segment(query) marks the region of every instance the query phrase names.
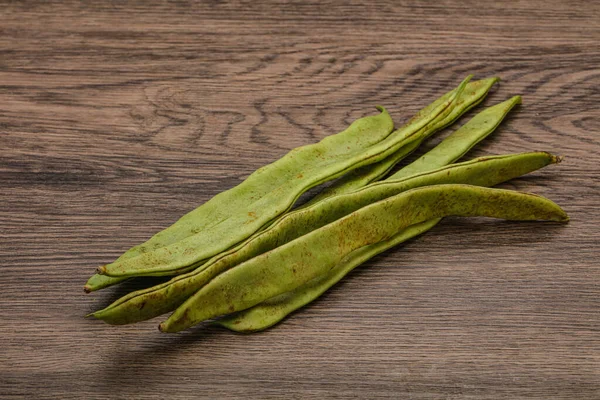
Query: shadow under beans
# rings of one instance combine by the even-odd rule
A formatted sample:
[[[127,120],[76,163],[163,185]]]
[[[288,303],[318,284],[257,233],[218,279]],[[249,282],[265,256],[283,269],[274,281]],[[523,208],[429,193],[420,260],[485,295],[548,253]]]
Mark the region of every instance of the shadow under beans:
[[[217,340],[225,340],[226,330],[202,324],[182,332],[175,334],[166,334],[155,331],[142,330],[133,344],[130,339],[118,344],[112,344],[110,349],[105,350],[104,357],[105,364],[98,377],[100,388],[106,388],[107,393],[113,393],[115,385],[124,393],[133,392],[137,393],[144,392],[168,381],[170,377],[169,372],[175,369],[174,366],[181,366],[182,357],[190,357],[189,351],[194,347],[194,357],[198,357],[202,362],[194,361],[192,365],[202,365],[210,369],[210,360],[216,349],[214,345],[207,343],[213,343]],[[154,379],[157,375],[161,375],[159,379]],[[183,367],[178,371],[186,371]]]

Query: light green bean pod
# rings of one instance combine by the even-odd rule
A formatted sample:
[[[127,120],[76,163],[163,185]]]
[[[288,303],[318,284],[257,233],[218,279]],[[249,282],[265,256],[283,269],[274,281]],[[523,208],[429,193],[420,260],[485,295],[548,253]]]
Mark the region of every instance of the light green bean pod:
[[[215,324],[236,332],[247,333],[262,331],[278,323],[291,313],[316,299],[334,285],[355,268],[375,256],[391,248],[425,232],[434,227],[442,218],[438,218],[407,227],[389,239],[357,249],[344,258],[339,264],[328,272],[291,291],[281,294],[240,312],[228,315],[216,321]]]
[[[92,314],[95,317],[111,324],[126,324],[149,319],[173,310],[215,277],[239,264],[278,247],[370,204],[416,187],[448,183],[464,183],[483,186],[491,186],[522,175],[557,161],[555,156],[542,152],[486,157],[437,169],[432,171],[403,179],[378,182],[351,193],[333,196],[311,206],[290,212],[265,230],[256,234],[245,242],[215,257],[200,268],[188,273],[177,276],[165,283],[128,294],[107,307]]]
[[[214,323],[238,332],[253,332],[267,329],[283,319],[292,312],[314,300],[335,284],[353,269],[370,258],[394,246],[421,234],[435,226],[441,219],[435,219],[409,227],[397,234],[392,238],[357,250],[346,257],[340,264],[324,275],[313,280],[291,292],[282,294],[236,314],[222,318]],[[387,179],[399,179],[425,172],[450,164],[461,157],[476,144],[492,132],[500,123],[513,107],[521,102],[520,95],[482,111],[444,140],[432,150],[399,171]]]
[[[568,216],[558,205],[543,197],[509,190],[485,188],[469,185],[445,184],[417,188],[368,205],[344,217],[245,262],[219,275],[183,303],[167,320],[159,325],[162,332],[177,332],[209,319],[249,308],[277,295],[290,291],[331,270],[353,251],[388,239],[409,226],[437,218],[448,216],[482,216],[512,220],[545,220],[561,222],[568,222]]]
[[[503,120],[514,107],[521,103],[521,96],[516,95],[505,101],[490,107],[479,113],[460,128],[446,138],[437,146],[410,164],[389,177],[388,179],[398,179],[432,170],[449,164],[460,158],[464,155],[478,143],[494,131]]]
[[[445,118],[436,121],[423,128],[423,134],[422,139],[400,149],[396,152],[380,162],[360,168],[344,176],[310,200],[307,204],[312,204],[332,195],[346,193],[350,192],[379,179],[384,176],[399,162],[418,148],[424,140],[440,130],[450,125],[464,114],[483,100],[493,85],[501,79],[495,77],[490,78],[468,83],[465,89],[461,94],[456,106],[452,110]],[[449,92],[421,110],[412,120],[428,115],[436,106],[442,102],[453,93]]]
[[[119,257],[113,264],[118,264],[126,260],[164,248],[216,225],[228,217],[234,208],[243,209],[271,191],[276,190],[287,181],[299,181],[298,177],[304,174],[303,163],[323,165],[319,161],[323,159],[342,160],[352,157],[388,137],[393,129],[393,121],[385,109],[378,107],[380,114],[359,119],[355,121],[345,130],[335,135],[327,137],[318,143],[294,149],[279,160],[256,171],[241,184],[232,189],[219,194],[201,206],[181,217],[176,223],[154,235],[144,243],[134,246]],[[130,276],[114,277],[105,275],[95,274],[86,283],[83,289],[87,292],[98,290],[121,282]],[[169,271],[166,275],[183,271],[181,267],[175,271]],[[306,176],[312,171],[306,171]],[[194,265],[186,270],[193,269]]]
[[[451,96],[431,113],[429,118],[417,121],[394,132],[384,139],[366,148],[361,148],[348,155],[347,150],[336,149],[337,144],[335,136],[326,138],[318,144],[313,146],[322,145],[319,151],[313,149],[306,155],[300,150],[293,151],[279,161],[286,160],[277,171],[287,178],[273,187],[268,177],[274,173],[268,173],[269,169],[280,161],[255,171],[244,183],[233,189],[222,193],[184,217],[177,224],[184,225],[188,222],[196,227],[191,230],[194,234],[169,245],[116,262],[98,268],[98,272],[105,275],[116,277],[147,275],[168,275],[177,270],[195,265],[200,265],[209,258],[239,243],[288,210],[302,193],[311,188],[362,166],[377,162],[391,155],[400,148],[420,139],[422,134],[421,129],[437,118],[446,118],[471,77],[467,77]],[[209,218],[221,218],[210,226],[197,221]],[[238,196],[253,200],[240,202]],[[206,207],[211,213],[201,212]],[[230,199],[232,192],[236,192],[234,198]],[[261,184],[271,189],[266,191]],[[290,176],[289,171],[296,171]],[[254,183],[245,185],[249,181]]]

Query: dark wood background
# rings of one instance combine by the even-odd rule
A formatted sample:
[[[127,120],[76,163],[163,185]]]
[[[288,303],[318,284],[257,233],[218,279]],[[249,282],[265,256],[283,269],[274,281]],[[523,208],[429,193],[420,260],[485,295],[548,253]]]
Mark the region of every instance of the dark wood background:
[[[5,2],[0,7],[0,398],[316,398],[600,398],[600,272],[599,259],[600,2],[536,1],[482,3],[478,1],[398,2],[181,2]],[[573,219],[569,225],[448,219],[426,235],[371,260],[320,299],[263,334],[241,335],[215,328],[199,327],[174,336],[157,332],[158,319],[122,328],[82,318],[134,287],[130,285],[85,296],[81,287],[96,266],[110,261],[219,192],[236,185],[253,170],[284,155],[289,149],[340,131],[356,118],[375,113],[375,104],[386,105],[398,125],[472,72],[478,78],[499,75],[503,80],[485,102],[487,106],[521,93],[525,101],[493,135],[467,156],[545,149],[566,156],[565,162],[503,186],[547,196],[564,207]]]

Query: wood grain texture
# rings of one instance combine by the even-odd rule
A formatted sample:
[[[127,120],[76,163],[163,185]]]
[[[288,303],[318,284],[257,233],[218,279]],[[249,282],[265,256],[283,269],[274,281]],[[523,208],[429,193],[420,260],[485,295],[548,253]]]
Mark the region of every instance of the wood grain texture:
[[[598,203],[600,196],[600,2],[531,1],[509,2],[261,2],[4,2],[0,14],[0,338],[0,398],[13,398],[351,398],[600,399],[600,243]],[[238,183],[253,170],[282,156],[290,149],[341,130],[358,117],[375,113],[375,104],[386,105],[398,125],[471,72],[478,78],[499,75],[503,80],[483,104],[490,105],[521,93],[524,101],[491,137],[466,156],[544,149],[567,156],[565,162],[503,185],[547,196],[564,207],[573,219],[569,225],[447,219],[427,234],[368,262],[313,304],[263,334],[239,335],[215,328],[199,327],[178,335],[161,335],[156,329],[158,320],[117,328],[82,317],[136,286],[131,284],[86,296],[81,287],[97,265],[106,263],[214,195]],[[432,147],[448,130],[427,144]]]

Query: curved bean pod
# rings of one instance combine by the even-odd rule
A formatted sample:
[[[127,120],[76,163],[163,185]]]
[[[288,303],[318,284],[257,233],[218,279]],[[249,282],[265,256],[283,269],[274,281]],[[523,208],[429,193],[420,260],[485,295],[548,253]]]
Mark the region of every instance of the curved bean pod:
[[[378,107],[380,114],[359,119],[355,121],[345,130],[335,135],[327,137],[318,143],[294,149],[277,161],[257,170],[238,186],[217,195],[207,202],[182,217],[172,225],[157,233],[145,242],[128,250],[111,264],[118,264],[124,261],[176,243],[218,223],[227,217],[235,207],[242,209],[270,191],[275,190],[284,183],[303,174],[302,163],[311,163],[323,159],[340,159],[351,156],[385,139],[393,131],[393,121],[385,109]],[[121,282],[130,276],[114,277],[95,274],[86,283],[83,289],[87,292],[98,290]],[[343,149],[345,153],[338,150]]]
[[[384,176],[399,162],[418,148],[425,139],[455,122],[458,118],[481,102],[485,97],[493,85],[501,79],[495,77],[473,82],[469,82],[458,99],[457,104],[445,118],[437,120],[434,124],[424,127],[423,139],[402,148],[387,158],[377,163],[360,168],[344,176],[310,200],[307,204],[312,204],[325,198],[337,194],[347,193],[357,189],[379,179]],[[418,118],[422,118],[427,115],[440,103],[453,92],[449,92],[439,98],[431,104],[421,110],[413,119]]]
[[[251,190],[231,190],[214,197],[220,206],[207,207],[216,215],[222,215],[222,219],[210,227],[206,226],[200,231],[173,244],[117,262],[99,267],[98,272],[109,276],[120,277],[138,275],[169,275],[174,271],[203,261],[237,244],[289,209],[303,192],[326,181],[333,179],[359,167],[382,160],[402,147],[421,138],[418,134],[420,130],[438,116],[447,114],[469,81],[470,75],[460,85],[449,99],[441,105],[431,114],[429,119],[419,120],[397,131],[366,149],[356,151],[350,156],[346,153],[334,155],[341,150],[334,150],[332,137],[325,138],[320,144],[324,144],[323,152],[329,150],[332,154],[319,163],[319,155],[313,151],[309,152],[310,157],[302,155],[301,150],[289,152],[290,158],[284,157],[285,163],[279,169],[300,172],[291,176],[286,172],[286,181],[273,188],[268,179],[265,184],[273,190],[267,192],[259,185],[251,186]],[[252,200],[243,204],[238,200],[232,201],[233,209],[223,196],[232,191],[251,195]],[[259,177],[276,162],[253,173],[247,181],[254,177]],[[184,216],[181,221],[191,218]]]
[[[263,301],[294,289],[334,268],[350,253],[362,247],[386,240],[411,225],[446,216],[482,216],[512,220],[545,220],[561,222],[568,222],[568,216],[558,205],[540,196],[501,189],[492,189],[466,185],[448,184],[417,188],[366,206],[340,219],[270,251],[255,257],[219,275],[187,300],[165,321],[159,325],[162,332],[177,332],[209,319],[249,308]]]
[[[112,324],[126,324],[152,318],[173,310],[212,279],[227,270],[258,255],[263,254],[374,202],[396,195],[404,191],[418,187],[446,183],[465,183],[483,186],[491,186],[538,169],[558,160],[555,156],[542,152],[486,157],[445,167],[429,172],[403,179],[378,182],[351,193],[330,197],[309,207],[290,212],[279,219],[277,223],[258,233],[242,244],[215,257],[201,267],[189,273],[177,276],[165,283],[146,289],[134,292],[119,299],[104,309],[91,314],[95,317]]]

